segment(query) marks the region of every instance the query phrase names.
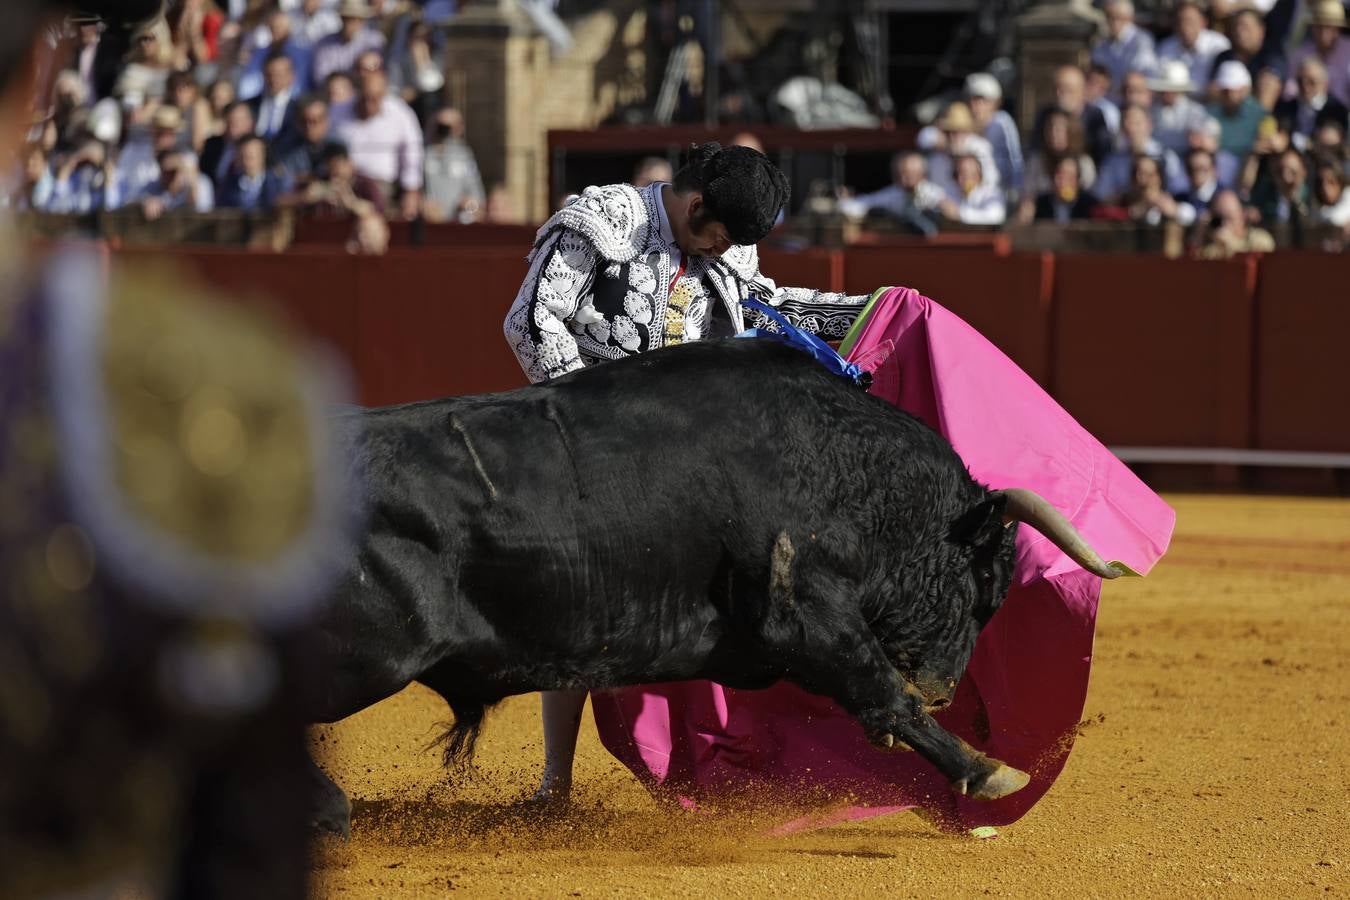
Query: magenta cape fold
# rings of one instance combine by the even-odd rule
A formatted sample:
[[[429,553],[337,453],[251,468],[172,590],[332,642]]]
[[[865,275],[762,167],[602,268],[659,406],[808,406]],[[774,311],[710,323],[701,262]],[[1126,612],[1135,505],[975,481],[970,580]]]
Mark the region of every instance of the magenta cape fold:
[[[705,681],[664,684],[592,694],[595,719],[603,744],[658,795],[693,803],[753,789],[790,800],[807,790],[846,801],[827,821],[854,819],[918,806],[964,828],[1018,820],[1050,788],[1066,761],[1087,691],[1100,583],[1032,529],[1019,531],[1017,569],[1007,601],[983,631],[953,704],[937,718],[978,749],[1032,774],[1028,787],[991,804],[956,796],[936,770],[914,753],[883,753],[867,743],[859,726],[832,702],[784,683],[763,691],[738,691]],[[877,297],[848,357],[855,361],[888,356],[876,369],[871,391],[921,418],[949,438],[976,478],[993,487],[1023,487],[1038,491],[1067,516],[1103,556],[1145,574],[1167,549],[1176,514],[999,350],[956,316],[911,289],[892,288]]]

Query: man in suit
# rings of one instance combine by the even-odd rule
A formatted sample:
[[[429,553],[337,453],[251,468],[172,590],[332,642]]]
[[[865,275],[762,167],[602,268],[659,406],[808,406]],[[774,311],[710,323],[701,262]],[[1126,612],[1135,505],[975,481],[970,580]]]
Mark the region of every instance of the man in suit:
[[[298,145],[302,139],[299,121],[299,99],[296,91],[294,66],[290,58],[283,53],[276,52],[269,56],[264,65],[264,76],[265,86],[263,94],[249,102],[254,115],[256,134],[266,141],[270,152],[278,158],[284,156]]]
[[[332,137],[328,103],[320,97],[311,97],[299,103],[300,139],[284,156],[273,155],[278,161],[275,168],[291,184],[301,186],[317,174],[322,177],[319,171],[330,148],[342,145]]]
[[[239,143],[254,133],[255,121],[251,106],[247,102],[239,101],[230,105],[225,112],[225,130],[223,134],[211,137],[204,144],[200,159],[200,171],[213,180],[218,197],[225,181],[235,167]]]
[[[1333,123],[1339,126],[1344,134],[1350,122],[1350,113],[1345,105],[1329,92],[1329,74],[1324,63],[1316,56],[1308,56],[1300,63],[1296,78],[1298,89],[1297,95],[1279,102],[1275,107],[1274,114],[1282,129],[1289,134],[1294,145],[1301,151],[1307,150],[1313,133],[1324,124]]]
[[[1087,151],[1095,163],[1099,163],[1111,152],[1114,142],[1114,136],[1101,109],[1089,103],[1086,94],[1086,82],[1083,70],[1075,66],[1068,65],[1057,68],[1054,78],[1054,100],[1039,111],[1033,131],[1033,137],[1042,134],[1044,120],[1051,110],[1057,108],[1070,115],[1081,120],[1087,141]]]
[[[217,205],[222,208],[232,208],[250,212],[270,210],[275,206],[277,199],[286,191],[282,178],[268,171],[266,146],[262,138],[253,134],[240,142],[238,149],[238,164],[225,179],[220,189]]]

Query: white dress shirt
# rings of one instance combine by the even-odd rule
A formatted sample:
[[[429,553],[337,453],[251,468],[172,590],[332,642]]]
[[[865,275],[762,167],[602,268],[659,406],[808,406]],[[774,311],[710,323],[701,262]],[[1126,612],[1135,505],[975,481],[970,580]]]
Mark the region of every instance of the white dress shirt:
[[[423,133],[416,116],[403,100],[387,95],[376,114],[362,119],[359,113],[336,127],[337,138],[348,147],[357,174],[385,184],[400,183],[405,190],[420,190],[423,183]]]
[[[293,97],[293,88],[288,88],[274,95],[264,95],[260,103],[256,126],[256,133],[260,136],[270,139],[276,136],[284,126],[287,112]]]

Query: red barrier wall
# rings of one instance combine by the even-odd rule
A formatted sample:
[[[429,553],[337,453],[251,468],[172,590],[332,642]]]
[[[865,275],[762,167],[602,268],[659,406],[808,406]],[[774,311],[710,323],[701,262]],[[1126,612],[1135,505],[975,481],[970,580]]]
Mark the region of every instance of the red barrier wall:
[[[851,248],[845,252],[845,290],[855,294],[870,293],[878,287],[900,285],[912,287],[961,316],[1009,356],[1042,386],[1050,385],[1050,303],[1055,261],[1050,254],[1017,254],[998,256],[985,252],[976,255],[953,249],[934,250],[908,250],[877,248]]]
[[[461,251],[393,251],[382,257],[364,259],[357,272],[358,326],[361,337],[357,358],[362,401],[376,406],[449,395],[505,390],[527,383],[503,336],[502,323],[528,269],[520,248]]]
[[[1335,406],[1350,386],[1342,348],[1350,328],[1350,305],[1343,296],[1350,281],[1350,256],[1282,254],[1223,262],[1173,261],[1143,256],[972,255],[961,252],[862,248],[845,251],[763,252],[763,270],[781,284],[865,292],[896,282],[914,287],[955,311],[997,344],[1059,399],[1084,425],[1108,443],[1123,445],[1205,446],[1350,452],[1350,419]],[[494,248],[396,250],[382,258],[354,257],[332,248],[303,249],[281,254],[190,248],[118,251],[119,258],[141,261],[154,257],[194,272],[232,296],[272,298],[305,330],[334,347],[354,368],[361,402],[379,404],[506,389],[525,383],[501,332],[502,321],[527,269],[520,246]]]
[[[1350,365],[1347,361],[1347,338],[1350,334],[1350,256],[1307,253],[1278,253],[1262,258],[1256,294],[1257,328],[1256,446],[1263,449],[1350,452],[1350,416],[1347,412],[1347,399],[1350,395]]]
[[[304,331],[316,337],[338,352],[350,364],[355,365],[358,346],[357,309],[357,273],[362,261],[357,257],[329,248],[278,254],[212,248],[184,247],[170,250],[137,248],[117,250],[116,258],[132,262],[154,262],[178,267],[195,274],[208,284],[220,288],[225,296],[259,302],[281,310]]]
[[[498,248],[519,247],[519,255],[524,256],[535,240],[537,228],[529,225],[430,223],[413,223],[396,221],[389,223],[390,246],[395,248],[418,246],[445,248],[484,247]],[[331,248],[344,246],[351,235],[353,226],[351,220],[301,217],[295,220],[292,242],[295,247],[317,246]]]
[[[815,248],[792,252],[762,248],[759,255],[761,271],[781,287],[809,287],[825,291],[842,291],[844,287],[844,258],[842,252]]]
[[[1057,258],[1055,276],[1055,394],[1068,411],[1106,444],[1135,445],[1250,447],[1252,422],[1252,328],[1255,261],[1244,259],[1217,262],[1160,259],[1155,257],[1077,255]]]

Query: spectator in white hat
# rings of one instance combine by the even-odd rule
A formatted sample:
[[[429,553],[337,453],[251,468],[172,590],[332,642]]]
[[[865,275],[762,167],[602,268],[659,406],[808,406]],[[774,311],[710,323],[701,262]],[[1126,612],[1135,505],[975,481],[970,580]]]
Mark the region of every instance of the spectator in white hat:
[[[1214,78],[1227,62],[1240,62],[1248,71],[1252,85],[1250,90],[1264,109],[1271,110],[1280,94],[1287,71],[1287,62],[1276,40],[1267,40],[1267,29],[1262,13],[1248,3],[1234,10],[1227,25],[1232,46],[1215,57]]]
[[[1174,11],[1175,33],[1159,43],[1157,52],[1160,66],[1164,74],[1168,63],[1180,63],[1186,66],[1192,94],[1202,95],[1213,70],[1215,57],[1231,48],[1231,42],[1223,35],[1209,28],[1204,7],[1199,0],[1179,0]]]
[[[1219,99],[1209,107],[1210,114],[1219,122],[1221,129],[1220,147],[1241,159],[1246,157],[1256,140],[1259,127],[1268,114],[1265,109],[1252,95],[1252,80],[1248,67],[1238,60],[1228,60],[1218,66],[1212,85]]]
[[[1297,73],[1305,60],[1315,58],[1321,61],[1328,73],[1328,90],[1331,96],[1350,107],[1350,39],[1343,35],[1342,30],[1346,23],[1346,12],[1340,0],[1319,0],[1311,4],[1307,34],[1303,43],[1293,53],[1290,60],[1293,76],[1285,83],[1285,98],[1294,98],[1298,93]]]
[[[974,73],[966,79],[965,90],[978,133],[982,134],[991,146],[994,163],[998,170],[1000,183],[1005,191],[1014,193],[1021,190],[1023,174],[1023,156],[1017,127],[1008,113],[1001,108],[1002,88],[997,79],[988,73]]]
[[[1162,64],[1159,76],[1148,84],[1157,95],[1157,102],[1153,108],[1154,135],[1163,146],[1178,154],[1184,154],[1189,148],[1189,132],[1202,127],[1210,117],[1204,106],[1190,96],[1195,90],[1188,67],[1181,60],[1170,60]]]
[[[386,39],[383,33],[369,24],[375,13],[366,0],[342,0],[338,12],[342,24],[341,30],[322,39],[314,47],[312,62],[312,84],[323,84],[332,73],[354,70],[358,58],[368,51],[384,51]]]
[[[998,170],[994,162],[992,147],[987,139],[977,132],[976,122],[967,104],[958,101],[949,105],[943,115],[936,123],[921,130],[916,140],[919,148],[928,153],[929,178],[949,195],[954,195],[958,188],[956,181],[954,158],[959,155],[970,155],[978,158],[984,184],[995,189],[1000,187]]]
[[[1125,73],[1136,71],[1152,74],[1158,65],[1152,36],[1135,24],[1135,9],[1131,0],[1110,0],[1105,5],[1107,25],[1107,36],[1092,51],[1091,61],[1103,65],[1111,72],[1112,88],[1111,99],[1119,103]]]

